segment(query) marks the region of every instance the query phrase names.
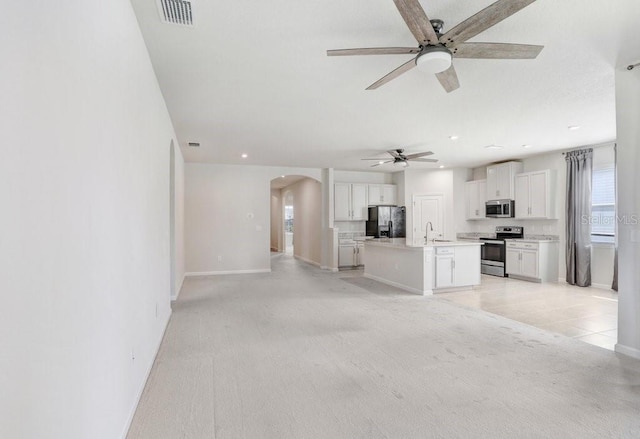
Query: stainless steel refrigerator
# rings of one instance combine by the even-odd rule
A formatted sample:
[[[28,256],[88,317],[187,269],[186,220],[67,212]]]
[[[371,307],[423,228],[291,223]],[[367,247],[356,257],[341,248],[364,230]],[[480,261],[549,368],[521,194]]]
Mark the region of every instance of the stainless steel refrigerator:
[[[404,206],[370,206],[368,209],[368,219],[366,222],[366,235],[378,238],[383,237],[395,238],[406,237],[405,218],[406,220],[406,210]]]

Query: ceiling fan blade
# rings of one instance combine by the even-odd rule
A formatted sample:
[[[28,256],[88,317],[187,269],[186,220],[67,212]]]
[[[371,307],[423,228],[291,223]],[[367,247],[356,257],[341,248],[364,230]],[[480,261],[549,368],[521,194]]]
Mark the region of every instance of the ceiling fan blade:
[[[459,24],[447,32],[440,38],[440,42],[448,46],[455,46],[466,41],[519,11],[536,0],[499,0]]]
[[[427,152],[417,153],[411,154],[404,156],[408,159],[415,159],[421,157],[432,155],[434,154],[433,152],[429,151]]]
[[[385,159],[377,158],[364,158],[360,160],[369,161],[381,161]]]
[[[457,74],[452,64],[448,69],[435,75],[447,93],[449,93],[459,88],[459,83]]]
[[[385,161],[381,163],[377,163],[373,165],[369,166],[371,167],[374,167],[379,166],[383,164],[391,163],[394,161],[392,160],[387,160],[389,161]]]
[[[424,10],[421,6],[418,0],[393,0],[402,17],[419,44],[424,45],[435,45],[439,43],[438,36]]]
[[[416,66],[415,62],[415,58],[412,59],[403,64],[402,65],[383,77],[366,88],[366,90],[374,90],[387,83],[410,70]]]
[[[520,44],[500,43],[461,43],[451,50],[454,58],[496,59],[535,59],[545,46]]]
[[[419,48],[390,47],[389,47],[383,48],[363,48],[345,49],[327,50],[327,56],[341,56],[364,55],[377,55],[400,54],[416,54],[420,52]]]
[[[410,161],[415,162],[425,162],[434,163],[439,161],[436,159],[426,159],[416,158],[418,159],[413,159]]]

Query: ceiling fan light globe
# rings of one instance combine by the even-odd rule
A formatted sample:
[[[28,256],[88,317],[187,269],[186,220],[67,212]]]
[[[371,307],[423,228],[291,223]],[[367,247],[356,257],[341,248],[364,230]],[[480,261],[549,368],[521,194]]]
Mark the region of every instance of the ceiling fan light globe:
[[[442,72],[446,70],[451,66],[452,60],[452,54],[446,49],[434,48],[434,49],[423,52],[416,59],[416,66],[418,70],[425,73],[434,74]]]
[[[406,161],[396,161],[392,164],[394,164],[394,166],[404,168],[408,167],[408,162]]]

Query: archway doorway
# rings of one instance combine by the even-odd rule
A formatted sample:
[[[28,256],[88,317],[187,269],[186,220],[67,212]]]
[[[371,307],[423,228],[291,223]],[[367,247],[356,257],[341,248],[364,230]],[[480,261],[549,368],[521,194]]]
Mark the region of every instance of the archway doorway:
[[[283,175],[271,180],[271,204],[270,245],[272,254],[276,254],[291,256],[320,267],[322,247],[321,237],[322,233],[322,197],[321,184],[318,180],[301,175]]]
[[[293,256],[294,254],[294,202],[293,193],[290,191],[286,191],[283,196],[284,200],[283,224],[284,230],[284,253]]]

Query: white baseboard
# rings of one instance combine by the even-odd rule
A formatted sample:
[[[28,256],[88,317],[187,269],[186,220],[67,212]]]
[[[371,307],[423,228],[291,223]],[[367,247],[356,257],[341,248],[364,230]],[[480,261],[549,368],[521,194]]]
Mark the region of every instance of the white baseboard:
[[[240,274],[270,273],[271,269],[256,269],[252,270],[226,270],[218,271],[196,272],[189,272],[185,273],[185,276],[188,277],[208,276],[217,275]]]
[[[618,342],[615,346],[615,352],[640,360],[640,349],[635,348],[623,345],[619,343]]]
[[[179,285],[174,295],[171,296],[171,301],[176,301],[178,298],[180,294],[186,275],[183,275]]]
[[[592,287],[596,288],[601,289],[611,290],[611,285],[604,284],[592,283],[591,286]]]
[[[335,272],[338,272],[339,270],[338,268],[334,268],[326,266],[322,266],[320,267],[323,271],[324,270]]]
[[[589,286],[596,288],[601,289],[611,290],[611,285],[604,284],[593,283]],[[566,279],[564,278],[558,278],[558,282],[561,283],[566,283]]]
[[[309,264],[313,265],[317,267],[320,267],[320,263],[313,261],[309,259],[305,258],[301,256],[294,255],[294,258],[302,261]]]
[[[166,332],[170,320],[172,315],[172,311],[170,307],[168,316],[165,322],[163,331],[161,336],[157,342],[155,349],[155,353],[152,359],[148,365],[144,380],[138,391],[133,405],[130,410],[130,413],[126,422],[122,434],[119,436],[123,439],[126,439],[128,433],[135,415],[135,413],[148,380],[150,376],[151,371],[154,364]]]
[[[392,281],[375,276],[364,272],[363,277],[371,279],[392,286],[396,287],[403,290],[408,291],[415,294],[422,295],[432,295],[434,291],[430,290],[424,292],[418,289],[402,284]]]

